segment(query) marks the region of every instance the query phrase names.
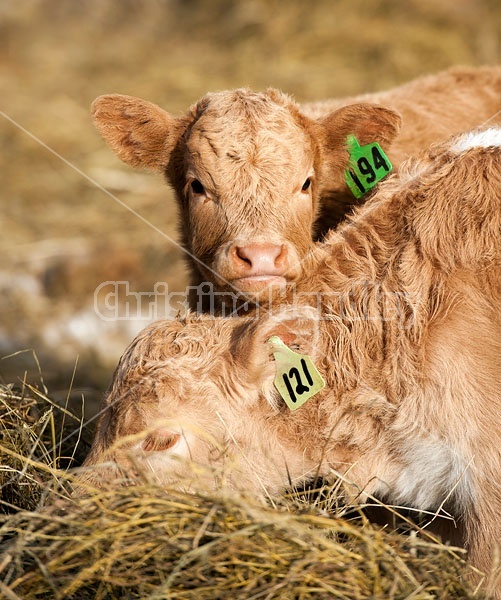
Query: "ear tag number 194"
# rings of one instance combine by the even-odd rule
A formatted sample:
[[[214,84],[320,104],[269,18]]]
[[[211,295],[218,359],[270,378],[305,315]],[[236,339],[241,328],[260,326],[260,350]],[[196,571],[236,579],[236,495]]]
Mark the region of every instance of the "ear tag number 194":
[[[371,189],[388,174],[392,171],[392,166],[388,158],[378,143],[374,143],[362,146],[361,147],[354,135],[349,135],[347,139],[347,146],[350,158],[349,168],[345,170],[345,180],[348,186],[356,198],[360,198]]]
[[[276,364],[276,376],[274,382],[276,388],[292,412],[301,406],[310,398],[325,387],[325,383],[310,357],[297,353],[292,350],[277,336],[272,336],[268,341],[272,348]]]

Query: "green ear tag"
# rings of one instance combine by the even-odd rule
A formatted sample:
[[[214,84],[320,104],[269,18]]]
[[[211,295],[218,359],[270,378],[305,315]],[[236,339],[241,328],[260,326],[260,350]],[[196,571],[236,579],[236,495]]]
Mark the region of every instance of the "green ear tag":
[[[267,342],[271,344],[276,364],[276,374],[274,385],[292,412],[301,406],[310,398],[325,387],[325,383],[310,357],[294,352],[277,336],[272,336]]]
[[[392,171],[392,166],[388,158],[378,143],[374,143],[362,146],[361,147],[354,135],[349,135],[347,139],[347,146],[350,157],[349,168],[345,170],[345,180],[348,186],[356,198],[360,198],[371,189],[388,174]]]

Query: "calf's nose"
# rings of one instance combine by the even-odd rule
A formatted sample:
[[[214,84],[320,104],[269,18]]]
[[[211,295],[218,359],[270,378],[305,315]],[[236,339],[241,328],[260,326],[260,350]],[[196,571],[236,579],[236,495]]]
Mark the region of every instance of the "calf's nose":
[[[288,267],[288,255],[286,246],[282,245],[267,243],[252,243],[240,246],[237,245],[233,246],[230,253],[233,266],[239,277],[261,276],[271,275],[274,276],[280,276],[284,274]]]

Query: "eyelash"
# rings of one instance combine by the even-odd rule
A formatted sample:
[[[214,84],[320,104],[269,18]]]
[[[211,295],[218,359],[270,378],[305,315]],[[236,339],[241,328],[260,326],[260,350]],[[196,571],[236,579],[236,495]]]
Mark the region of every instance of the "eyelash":
[[[178,441],[180,437],[179,434],[169,433],[167,434],[149,434],[145,439],[143,443],[143,450],[146,452],[164,451],[174,446]]]

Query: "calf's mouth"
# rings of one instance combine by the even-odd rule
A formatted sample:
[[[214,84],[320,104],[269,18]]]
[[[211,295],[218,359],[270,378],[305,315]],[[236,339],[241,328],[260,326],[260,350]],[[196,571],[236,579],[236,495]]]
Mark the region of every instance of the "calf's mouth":
[[[262,273],[264,274],[253,275],[237,278],[232,280],[231,283],[234,287],[244,292],[249,292],[253,293],[266,291],[275,288],[284,289],[288,282],[287,278],[282,275],[277,275]]]

